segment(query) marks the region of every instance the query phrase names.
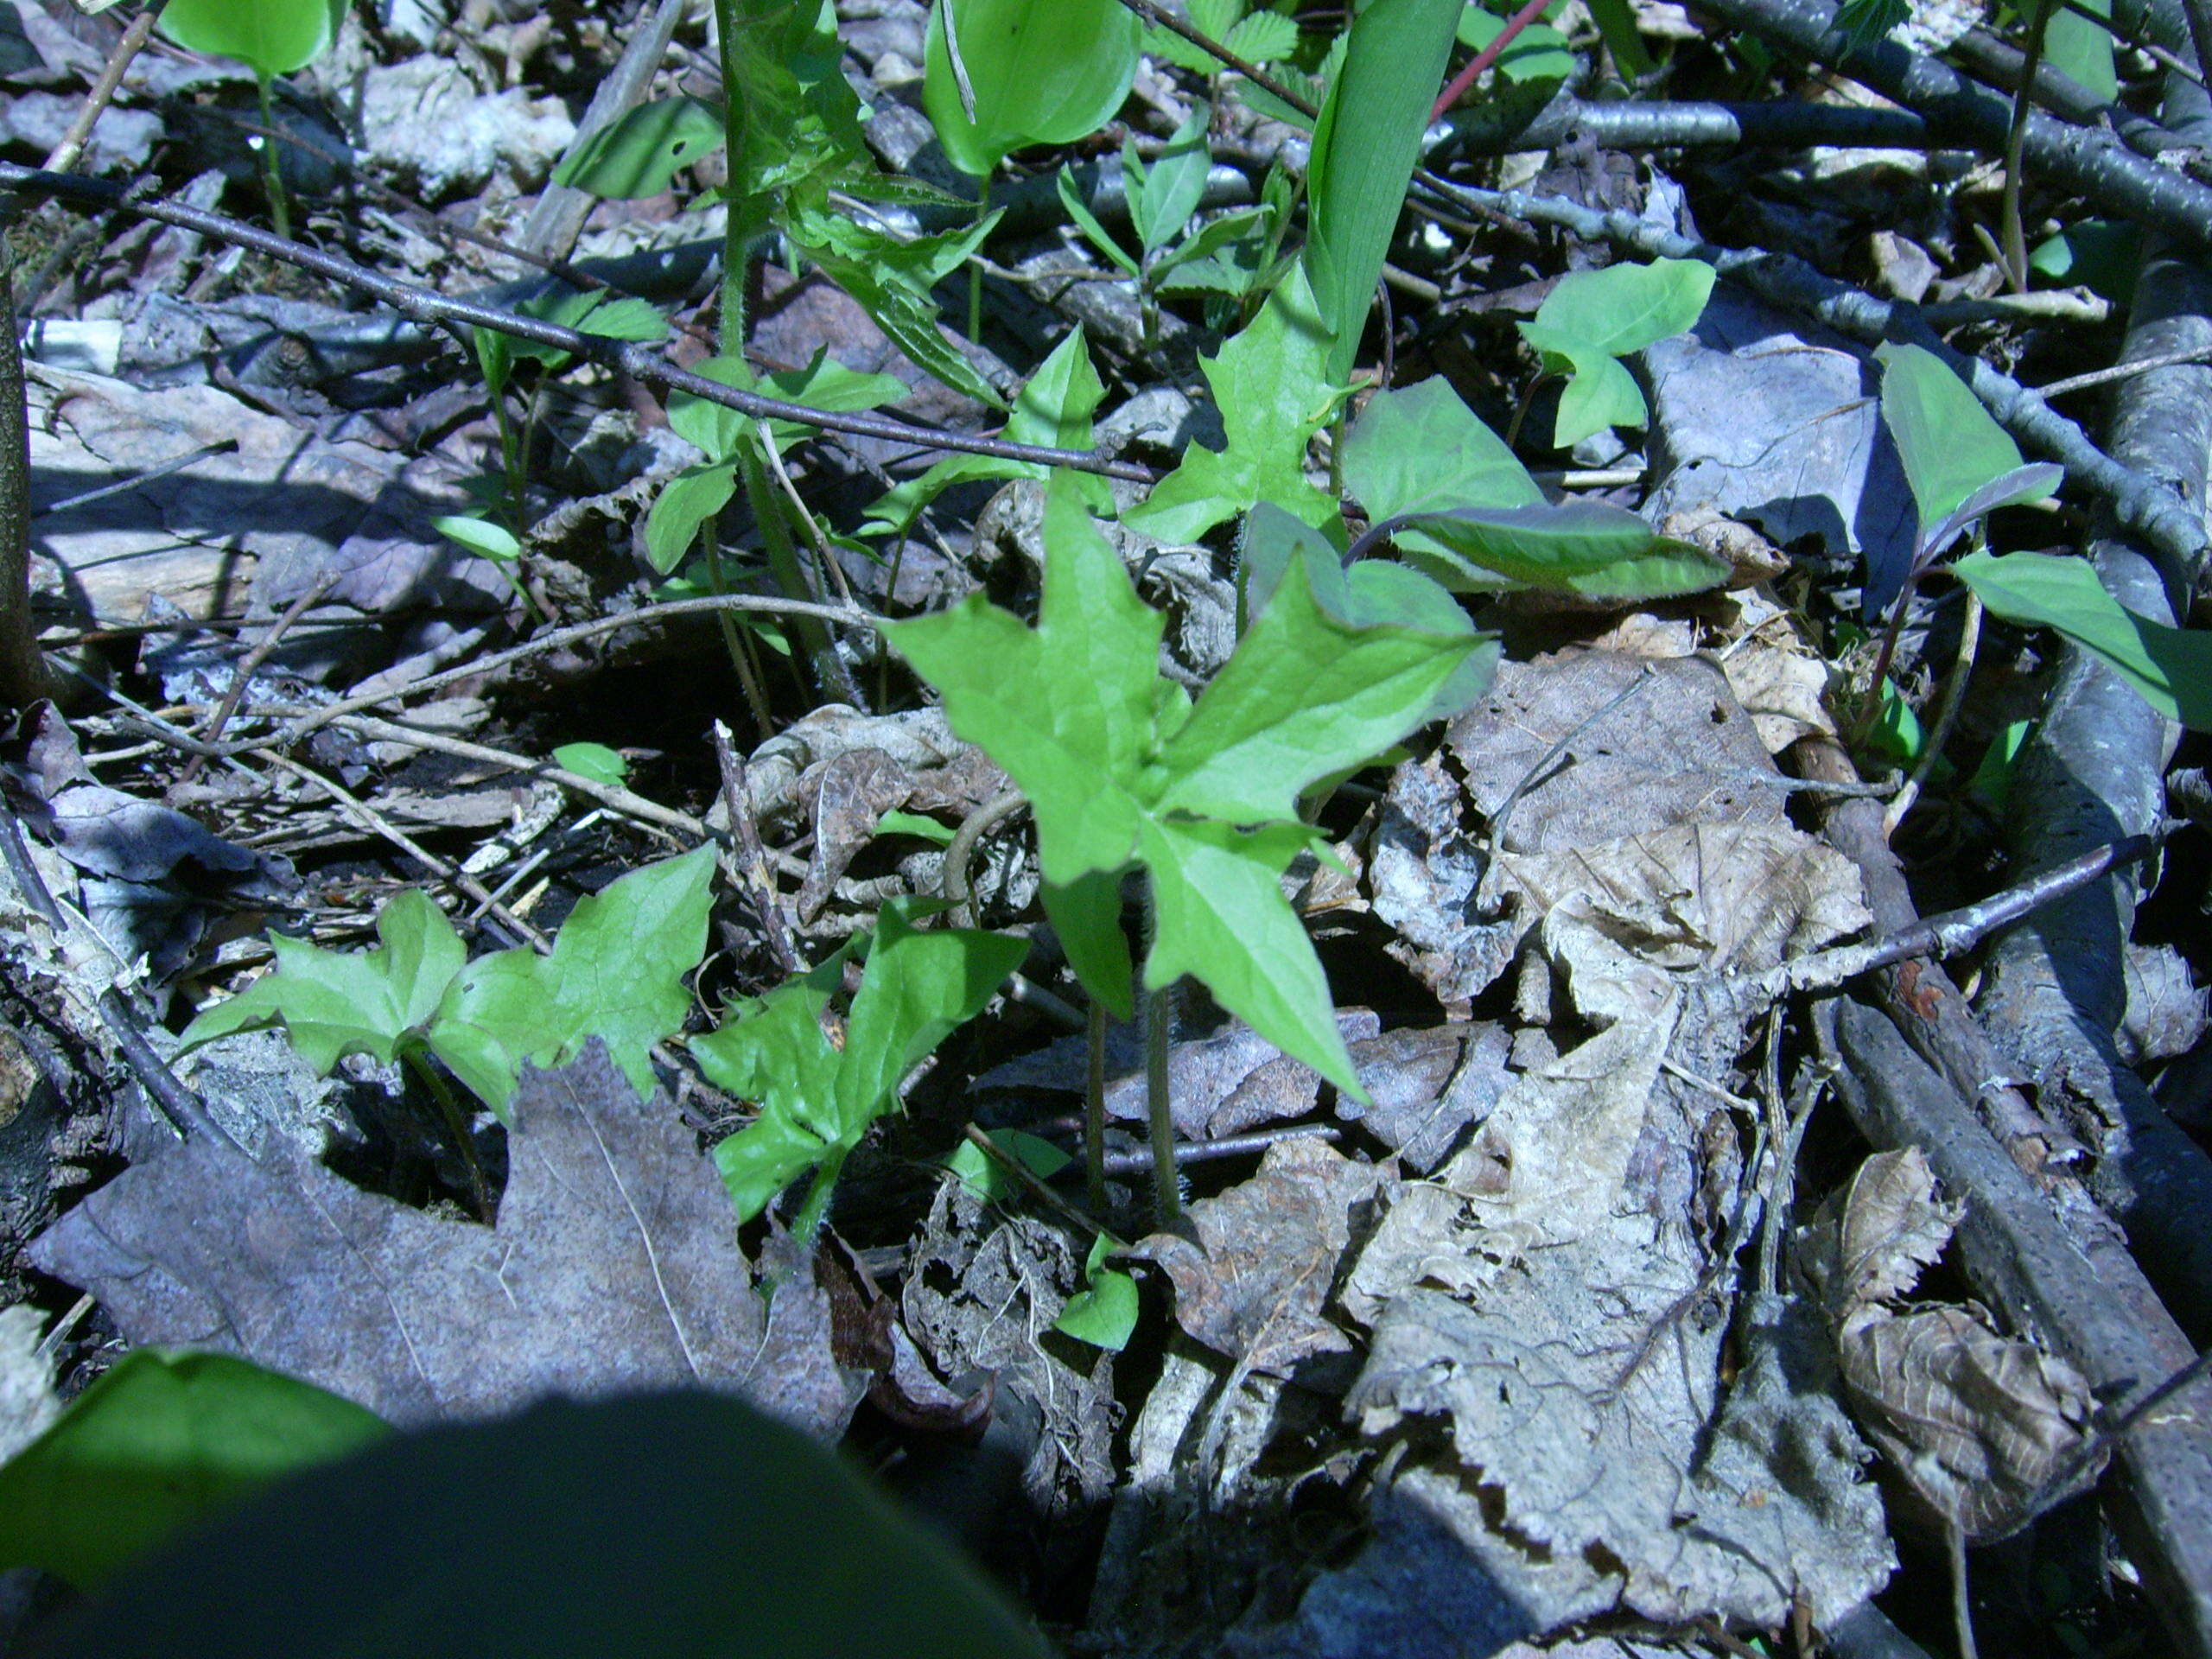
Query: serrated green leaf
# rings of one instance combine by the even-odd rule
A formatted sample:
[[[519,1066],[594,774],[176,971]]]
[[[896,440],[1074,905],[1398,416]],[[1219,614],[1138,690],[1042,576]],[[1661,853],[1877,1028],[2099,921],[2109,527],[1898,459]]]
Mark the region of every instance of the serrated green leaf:
[[[1440,87],[1464,0],[1372,0],[1348,29],[1343,67],[1330,86],[1314,130],[1308,176],[1310,237],[1306,258],[1317,312],[1330,343],[1323,378],[1331,385],[1349,379],[1433,101]]]
[[[740,81],[732,102],[736,128],[728,191],[741,212],[764,199],[788,199],[836,182],[849,188],[852,179],[874,172],[861,130],[859,99],[843,75],[843,46],[836,33],[835,12],[812,0],[735,0],[737,21],[746,37],[747,48],[734,54]]]
[[[1111,118],[1128,93],[1137,62],[1140,24],[1134,14],[1113,0],[943,0],[950,6],[974,112],[969,114],[947,48],[943,7],[931,7],[925,43],[923,104],[950,161],[973,178],[987,178],[1007,152],[1032,143],[1070,143],[1089,136]]]
[[[1187,20],[1195,30],[1217,41],[1224,41],[1246,11],[1245,0],[1191,0],[1186,8]],[[1218,67],[1218,60],[1213,60],[1215,67]]]
[[[550,956],[540,957],[524,946],[480,957],[453,980],[429,1028],[429,1046],[466,1085],[505,1120],[522,1064],[556,1065],[573,1058],[588,1038],[597,1035],[643,1097],[655,1086],[648,1050],[681,1027],[691,1000],[682,980],[703,957],[714,853],[704,848],[629,873],[579,903],[559,931]]]
[[[1237,22],[1224,40],[1224,44],[1244,60],[1263,67],[1290,56],[1297,48],[1300,31],[1294,19],[1277,12],[1262,10],[1250,13]]]
[[[452,925],[424,893],[410,888],[387,902],[375,922],[380,945],[363,953],[340,953],[272,934],[277,967],[238,995],[201,1013],[181,1034],[187,1049],[232,1033],[281,1023],[293,1046],[319,1073],[327,1073],[345,1054],[359,1052],[389,1064],[404,1042],[422,1033],[466,961],[466,950]]]
[[[1313,524],[1336,515],[1335,504],[1305,476],[1305,455],[1313,435],[1327,421],[1344,391],[1325,375],[1330,341],[1301,270],[1294,270],[1249,325],[1200,365],[1222,415],[1227,445],[1219,452],[1193,448],[1141,506],[1122,515],[1129,525],[1162,541],[1192,543],[1209,530],[1265,499]]]
[[[264,79],[293,73],[317,58],[334,36],[344,14],[344,0],[167,0],[157,21],[163,33],[186,50],[234,58],[249,64]]]
[[[658,195],[670,189],[677,173],[722,144],[725,131],[719,112],[697,99],[677,97],[650,100],[597,130],[569,151],[553,172],[553,181],[608,200],[637,200]]]
[[[1993,613],[2020,626],[2052,627],[2105,662],[2125,678],[2159,713],[2198,731],[2212,731],[2212,632],[2171,627],[2129,612],[2106,589],[2093,567],[2082,558],[2027,553],[1995,556],[1984,551],[1961,559],[1953,568]]]
[[[1713,267],[1700,260],[1661,258],[1646,264],[1621,264],[1594,270],[1571,272],[1556,283],[1538,310],[1535,323],[1561,337],[1576,339],[1594,351],[1618,358],[1694,327],[1707,302],[1716,274]]]
[[[83,1589],[96,1586],[170,1537],[225,1510],[258,1486],[293,1471],[334,1459],[390,1436],[388,1424],[348,1400],[229,1355],[143,1347],[128,1354],[92,1383],[51,1426],[0,1469],[0,1567],[39,1567]]]
[[[1919,346],[1887,343],[1874,353],[1882,368],[1881,408],[1884,419],[1897,446],[1923,526],[1934,526],[1984,486],[2022,467],[2022,457],[2016,443],[1994,420],[1965,383],[1940,358]]]

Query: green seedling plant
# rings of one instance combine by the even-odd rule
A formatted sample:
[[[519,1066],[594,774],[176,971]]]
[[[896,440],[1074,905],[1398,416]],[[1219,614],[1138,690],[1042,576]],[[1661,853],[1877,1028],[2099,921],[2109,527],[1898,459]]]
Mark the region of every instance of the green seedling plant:
[[[233,58],[246,63],[255,73],[263,127],[272,134],[278,130],[270,92],[276,77],[294,73],[318,58],[332,40],[344,16],[346,0],[167,0],[158,21],[163,34],[188,50]],[[274,226],[279,236],[290,238],[289,209],[274,139],[259,139]]]
[[[1300,47],[1300,33],[1293,14],[1294,0],[1271,0],[1255,7],[1243,0],[1188,0],[1186,19],[1198,33],[1218,43],[1243,61],[1264,67],[1291,58]],[[1174,31],[1150,22],[1142,29],[1142,51],[1199,75],[1219,76],[1226,67],[1220,58],[1200,48]]]
[[[812,1171],[814,1179],[793,1228],[802,1243],[813,1239],[845,1160],[875,1122],[895,1107],[901,1082],[950,1032],[978,1014],[1027,954],[1027,942],[975,930],[917,931],[908,913],[893,905],[882,911],[872,942],[855,940],[810,971],[760,996],[732,1004],[718,1030],[694,1039],[691,1049],[710,1080],[737,1096],[760,1103],[755,1121],[715,1147],[715,1159],[742,1222],[754,1218],[791,1182]],[[824,1030],[849,959],[864,947],[868,959],[839,1042]]]
[[[1158,671],[1165,617],[1147,607],[1073,490],[1058,479],[1048,487],[1043,601],[1034,629],[976,594],[952,610],[892,626],[889,642],[939,694],[954,731],[990,753],[1028,797],[1036,823],[1046,909],[1088,995],[1124,1019],[1135,1012],[1132,960],[1120,925],[1121,875],[1134,866],[1147,874],[1151,926],[1144,969],[1152,1039],[1164,1045],[1164,991],[1187,973],[1202,982],[1225,1008],[1354,1097],[1363,1099],[1318,957],[1279,885],[1291,858],[1317,843],[1295,807],[1306,786],[1366,760],[1404,736],[1476,645],[1471,634],[1350,625],[1321,609],[1309,579],[1285,580],[1197,702]],[[1164,1219],[1179,1211],[1164,1075],[1156,1070],[1152,1104],[1156,1198]]]
[[[577,904],[545,957],[521,946],[469,960],[458,931],[426,894],[410,889],[391,900],[377,917],[378,948],[342,953],[274,934],[276,968],[238,995],[200,1013],[181,1035],[186,1050],[236,1032],[277,1026],[320,1075],[351,1053],[404,1065],[436,1100],[459,1151],[471,1147],[466,1119],[433,1058],[505,1122],[523,1064],[562,1065],[597,1036],[642,1096],[654,1087],[649,1049],[681,1028],[691,1002],[683,978],[704,958],[713,852],[704,848],[629,873]]]
[[[1109,1257],[1124,1243],[1100,1228],[1085,1260],[1084,1288],[1068,1300],[1052,1327],[1094,1346],[1119,1352],[1134,1331],[1140,1312],[1137,1287],[1131,1275],[1109,1265]],[[991,1150],[980,1144],[974,1130],[946,1160],[945,1166],[981,1203],[997,1204],[1012,1200],[1020,1188],[1006,1172],[1010,1165],[1039,1181],[1049,1181],[1071,1166],[1071,1156],[1051,1142],[1022,1130],[993,1131],[986,1139]],[[1094,1204],[1103,1203],[1103,1195],[1094,1195]]]
[[[1534,320],[1518,326],[1548,373],[1568,377],[1559,404],[1553,443],[1564,448],[1611,426],[1643,427],[1649,416],[1642,390],[1619,359],[1691,328],[1702,314],[1716,276],[1713,266],[1698,260],[1658,259],[1647,265],[1623,264],[1567,274],[1549,292]]]

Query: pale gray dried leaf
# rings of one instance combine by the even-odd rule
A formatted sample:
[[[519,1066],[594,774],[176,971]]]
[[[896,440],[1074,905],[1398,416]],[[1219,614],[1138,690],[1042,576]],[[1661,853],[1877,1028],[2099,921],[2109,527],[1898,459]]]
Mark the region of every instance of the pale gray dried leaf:
[[[1253,1178],[1190,1207],[1197,1242],[1176,1234],[1155,1233],[1132,1248],[1131,1255],[1160,1262],[1174,1283],[1177,1320],[1192,1337],[1257,1372],[1284,1376],[1303,1358],[1350,1349],[1350,1340],[1325,1313],[1351,1241],[1366,1230],[1363,1213],[1386,1180],[1374,1166],[1351,1162],[1317,1139],[1299,1138],[1271,1145]]]
[[[805,784],[815,769],[849,752],[879,750],[915,779],[957,765],[969,750],[950,730],[941,709],[933,707],[880,715],[864,715],[847,705],[832,703],[818,708],[760,745],[747,759],[747,779],[753,810],[765,836],[795,839],[811,802]],[[718,801],[709,814],[709,822],[719,827],[726,823],[726,806]]]
[[[41,1269],[97,1294],[130,1341],[212,1347],[234,1352],[352,1398],[400,1425],[501,1415],[546,1394],[581,1397],[655,1387],[701,1386],[730,1390],[817,1434],[839,1433],[856,1395],[830,1352],[827,1303],[807,1262],[785,1262],[779,1288],[765,1304],[737,1243],[728,1196],[717,1174],[664,1098],[642,1103],[595,1041],[569,1066],[524,1072],[509,1140],[510,1175],[495,1228],[428,1214],[358,1188],[278,1141],[259,1164],[202,1138],[181,1143],[114,1178],[33,1243],[29,1255]]]
[[[1721,283],[1693,331],[1648,348],[1645,357],[1652,385],[1651,450],[1659,481],[1645,507],[1656,516],[1707,507],[1756,524],[1784,549],[1813,539],[1834,556],[1863,553],[1878,581],[1895,585],[1913,550],[1917,518],[1895,448],[1878,415],[1877,376],[1870,361],[1840,335],[1777,310],[1732,284]]]
[[[1999,1335],[1980,1308],[1946,1305],[1896,1316],[1876,1306],[1859,1309],[1838,1333],[1838,1362],[1861,1422],[1916,1493],[1973,1540],[1993,1540],[2016,1530],[2049,1506],[2094,1484],[2107,1459],[2102,1450],[2079,1463],[2073,1479],[2047,1491],[2045,1485],[2083,1450],[2096,1407],[2087,1379],[2069,1363],[2026,1341]]]
[[[1394,930],[1386,950],[1428,987],[1450,1014],[1464,1017],[1473,1000],[1503,972],[1533,918],[1508,901],[1501,916],[1478,915],[1472,903],[1487,862],[1478,837],[1471,832],[1465,791],[1443,754],[1405,760],[1394,772],[1370,845],[1368,863],[1373,911]]]
[[[1940,1256],[1963,1212],[1963,1206],[1938,1199],[1934,1174],[1919,1147],[1909,1147],[1870,1154],[1845,1186],[1826,1201],[1803,1233],[1803,1257],[1808,1275],[1820,1288],[1833,1317],[1840,1321],[1855,1315],[1863,1305],[1900,1298],[1916,1283],[1923,1268]]]
[[[0,1464],[4,1464],[59,1416],[62,1405],[53,1389],[50,1361],[40,1350],[43,1322],[40,1311],[26,1303],[0,1308]]]
[[[1427,1174],[1448,1155],[1466,1124],[1491,1112],[1510,1080],[1510,1036],[1505,1027],[1493,1021],[1423,1029],[1401,1028],[1351,1041],[1348,1049],[1371,1103],[1367,1108],[1340,1097],[1337,1116],[1354,1121],[1397,1153],[1406,1169]]]
[[[1844,1417],[1816,1385],[1772,1375],[1758,1417],[1735,1416],[1719,1381],[1726,1308],[1698,1300],[1694,1267],[1643,1228],[1622,1223],[1610,1235],[1541,1252],[1492,1281],[1476,1307],[1433,1290],[1408,1289],[1383,1311],[1350,1405],[1369,1434],[1391,1434],[1408,1418],[1433,1421],[1448,1434],[1448,1452],[1408,1457],[1389,1484],[1397,1494],[1446,1522],[1478,1565],[1542,1629],[1602,1612],[1628,1611],[1673,1624],[1707,1617],[1772,1627],[1789,1617],[1793,1591],[1802,1590],[1822,1623],[1862,1601],[1892,1570],[1878,1495],[1858,1476],[1864,1454]]]
[[[812,923],[857,854],[873,836],[882,814],[905,804],[914,790],[904,767],[881,750],[861,747],[839,754],[810,772],[815,841],[807,871],[795,903],[801,922]]]

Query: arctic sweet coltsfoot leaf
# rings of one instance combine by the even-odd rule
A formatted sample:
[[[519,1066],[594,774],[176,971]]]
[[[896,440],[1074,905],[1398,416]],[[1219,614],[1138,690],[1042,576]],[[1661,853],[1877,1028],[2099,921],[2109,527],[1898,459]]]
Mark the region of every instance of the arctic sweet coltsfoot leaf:
[[[753,1219],[789,1182],[812,1168],[823,1172],[806,1209],[817,1218],[844,1159],[876,1121],[896,1104],[899,1083],[952,1031],[980,1011],[1027,953],[1026,942],[972,929],[917,931],[895,906],[883,911],[840,1046],[825,1035],[821,1019],[841,979],[845,952],[761,998],[737,1005],[720,1029],[694,1040],[692,1048],[712,1082],[761,1106],[756,1121],[718,1145],[714,1154],[741,1221]]]
[[[296,1049],[321,1073],[327,1073],[346,1054],[364,1053],[386,1064],[397,1058],[401,1044],[425,1030],[451,983],[466,964],[466,948],[450,923],[425,894],[409,889],[388,902],[376,920],[380,946],[359,953],[333,951],[280,935],[270,936],[277,967],[238,995],[200,1013],[181,1035],[186,1049],[234,1033],[280,1024]]]
[[[1200,365],[1221,413],[1228,445],[1220,452],[1193,447],[1143,505],[1122,515],[1126,524],[1160,540],[1186,543],[1264,499],[1310,524],[1319,524],[1335,516],[1336,504],[1306,477],[1306,446],[1345,393],[1326,376],[1331,342],[1302,270],[1294,269],[1252,322]]]
[[[1044,518],[1046,564],[1039,624],[1033,630],[977,595],[950,611],[892,626],[889,640],[938,692],[955,732],[983,747],[1029,796],[1055,922],[1069,911],[1096,925],[1111,901],[1109,877],[1136,862],[1152,874],[1157,927],[1144,982],[1156,990],[1188,971],[1269,1040],[1357,1096],[1358,1084],[1339,1035],[1319,963],[1276,879],[1313,833],[1296,820],[1295,799],[1306,786],[1366,760],[1412,729],[1477,642],[1469,633],[1356,625],[1323,611],[1306,579],[1283,582],[1195,705],[1157,670],[1164,619],[1141,602],[1127,572],[1064,480],[1055,478]],[[1127,1002],[1127,983],[1095,983],[1077,957],[1087,988],[1110,1005]]]
[[[682,978],[703,958],[714,854],[709,846],[632,872],[579,903],[561,928],[550,957],[520,947],[480,957],[454,976],[428,1027],[429,1046],[472,1091],[505,1119],[524,1061],[547,1067],[570,1060],[595,1035],[642,1096],[654,1087],[648,1050],[681,1027],[691,1000]]]

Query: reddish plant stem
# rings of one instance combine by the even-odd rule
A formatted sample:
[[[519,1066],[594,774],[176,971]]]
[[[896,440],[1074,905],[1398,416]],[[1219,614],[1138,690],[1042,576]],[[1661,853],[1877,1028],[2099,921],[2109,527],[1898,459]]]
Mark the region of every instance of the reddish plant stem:
[[[1498,35],[1476,55],[1446,86],[1433,105],[1429,119],[1433,123],[1440,119],[1484,71],[1491,67],[1515,39],[1540,16],[1550,0],[1528,0],[1507,22]]]

